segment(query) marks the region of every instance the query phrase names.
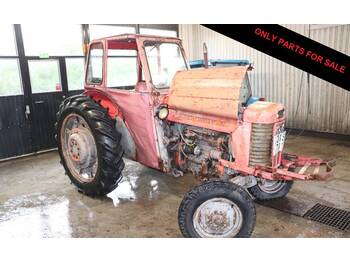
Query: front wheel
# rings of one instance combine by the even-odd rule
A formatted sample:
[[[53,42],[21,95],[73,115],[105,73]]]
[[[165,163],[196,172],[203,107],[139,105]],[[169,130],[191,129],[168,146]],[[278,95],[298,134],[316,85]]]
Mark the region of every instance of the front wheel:
[[[285,197],[289,192],[292,186],[293,182],[294,181],[274,180],[258,179],[257,184],[247,190],[258,200],[262,201],[264,200],[268,200]]]
[[[218,181],[210,181],[195,187],[186,194],[179,208],[179,213],[178,217],[180,229],[184,237],[224,237],[228,238],[237,237],[250,237],[254,229],[256,218],[256,212],[254,204],[248,193],[241,187],[230,182]]]

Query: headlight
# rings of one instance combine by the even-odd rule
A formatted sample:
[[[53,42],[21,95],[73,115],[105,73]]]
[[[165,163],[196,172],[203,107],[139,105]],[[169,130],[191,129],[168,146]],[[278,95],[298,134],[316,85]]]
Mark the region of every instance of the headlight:
[[[277,114],[277,118],[281,118],[284,117],[285,110],[284,109],[280,109],[282,110],[279,110]]]
[[[169,111],[167,107],[162,107],[158,110],[158,114],[157,114],[159,119],[163,120],[166,119],[169,113]]]

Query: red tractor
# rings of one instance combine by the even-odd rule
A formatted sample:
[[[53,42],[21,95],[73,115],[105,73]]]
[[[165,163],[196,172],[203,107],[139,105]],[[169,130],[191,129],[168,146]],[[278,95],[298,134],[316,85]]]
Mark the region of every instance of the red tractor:
[[[250,67],[244,66],[190,70],[181,41],[177,38],[125,34],[92,41],[89,46],[89,53],[86,65],[85,90],[82,95],[67,98],[60,106],[57,116],[57,136],[59,152],[65,170],[71,181],[84,193],[91,196],[104,195],[115,189],[121,179],[124,166],[123,157],[137,161],[144,165],[178,177],[191,171],[202,183],[186,194],[179,208],[179,228],[185,237],[250,237],[255,225],[255,208],[252,197],[262,200],[284,197],[289,191],[294,180],[322,180],[330,176],[334,162],[282,153],[285,136],[285,108],[280,104],[261,101],[248,103],[252,94],[247,72]],[[325,166],[326,170],[319,171],[319,166]],[[135,74],[130,82],[131,71]],[[123,60],[128,62],[121,66]]]

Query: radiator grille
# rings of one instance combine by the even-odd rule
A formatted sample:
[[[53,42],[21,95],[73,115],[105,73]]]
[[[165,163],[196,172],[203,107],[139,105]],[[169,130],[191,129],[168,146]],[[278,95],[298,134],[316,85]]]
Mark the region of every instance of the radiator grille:
[[[251,142],[250,149],[249,166],[259,165],[266,166],[271,166],[271,152],[273,136],[273,124],[252,124]]]

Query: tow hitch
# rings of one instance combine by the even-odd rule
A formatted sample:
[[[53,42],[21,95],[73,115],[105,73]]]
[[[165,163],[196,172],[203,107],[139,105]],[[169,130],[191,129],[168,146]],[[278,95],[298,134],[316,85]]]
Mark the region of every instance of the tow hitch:
[[[226,160],[220,159],[217,167],[219,174],[224,175],[228,170],[232,170],[241,174],[241,175],[245,175],[259,177],[270,180],[325,180],[333,176],[333,168],[336,164],[336,160],[325,160],[303,156],[299,156],[291,154],[285,153],[282,155],[282,159],[280,167],[275,168],[260,166],[251,167],[238,165],[237,163],[228,161]],[[321,167],[325,167],[325,171],[321,172]],[[313,169],[313,172],[309,172],[310,169]],[[298,168],[300,168],[298,171],[294,171]]]
[[[302,168],[298,171],[298,175],[297,179],[308,180],[326,180],[333,176],[333,168],[336,164],[336,159],[328,160],[324,160],[316,158],[313,158],[305,156],[299,156],[291,154],[284,153],[282,157],[282,166],[287,170],[291,168],[295,169],[296,168],[300,167]],[[325,172],[321,173],[319,168],[325,166]],[[307,172],[310,168],[314,169],[312,173]]]

